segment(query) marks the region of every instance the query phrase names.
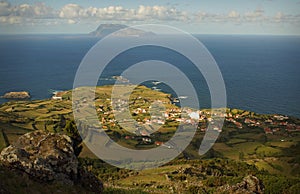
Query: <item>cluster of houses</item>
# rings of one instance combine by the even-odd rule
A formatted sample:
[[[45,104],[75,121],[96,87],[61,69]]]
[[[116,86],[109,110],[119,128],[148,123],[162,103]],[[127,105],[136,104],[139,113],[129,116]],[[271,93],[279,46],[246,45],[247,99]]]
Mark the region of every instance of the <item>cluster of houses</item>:
[[[54,100],[63,100],[63,95],[65,95],[68,91],[53,90],[51,90],[49,91],[53,94],[52,95],[51,99]],[[71,100],[69,99],[71,98],[67,97],[68,100]]]
[[[270,118],[266,120],[265,119],[265,123],[272,125],[272,129],[271,127],[265,127],[264,130],[266,134],[273,134],[279,131],[281,131],[281,129],[283,129],[288,132],[293,132],[300,131],[300,126],[293,123],[289,123],[287,120],[289,119],[289,117],[280,115],[274,115],[273,118],[274,119]]]
[[[243,116],[239,115],[231,116],[227,115],[226,120],[227,121],[232,123],[236,125],[236,127],[241,129],[243,128],[243,124],[248,126],[251,127],[259,127],[263,128],[266,134],[273,134],[280,131],[283,129],[289,132],[300,131],[300,126],[293,123],[288,123],[288,121],[289,117],[281,115],[277,115],[271,116],[267,119],[263,120],[264,119],[260,119],[248,118],[250,117],[243,118]],[[238,118],[240,122],[239,122],[235,119]]]
[[[62,100],[63,98],[62,97],[65,92],[61,91],[57,91],[53,92],[53,94],[52,99],[55,100]]]
[[[263,128],[266,134],[272,134],[277,132],[284,128],[287,131],[300,131],[300,126],[293,124],[288,122],[289,117],[280,115],[271,116],[266,119],[254,117],[247,115],[243,114],[234,114],[230,112],[224,113],[221,110],[220,113],[216,112],[212,113],[209,110],[205,111],[196,111],[192,109],[188,108],[173,108],[165,110],[161,110],[158,115],[151,115],[148,109],[144,108],[137,108],[132,110],[132,114],[139,116],[144,119],[137,120],[138,125],[139,124],[133,132],[136,137],[140,137],[140,140],[146,144],[153,144],[159,146],[163,144],[163,142],[155,141],[151,140],[151,134],[156,131],[153,126],[163,126],[166,122],[170,122],[175,121],[183,124],[198,125],[198,129],[205,133],[207,127],[206,123],[209,122],[213,125],[212,129],[221,132],[222,130],[222,126],[218,126],[218,122],[213,120],[216,118],[225,118],[226,122],[234,124],[238,129],[242,129],[247,126],[250,127],[258,127]],[[115,126],[117,123],[126,122],[126,119],[118,121],[107,116],[113,113],[117,114],[127,110],[128,102],[119,98],[114,105],[114,110],[104,110],[103,105],[100,105],[97,111],[102,113],[103,117],[101,119],[102,123],[104,126],[108,124],[111,126]],[[125,136],[125,139],[130,139],[134,138],[134,136]],[[214,126],[214,121],[216,123]]]

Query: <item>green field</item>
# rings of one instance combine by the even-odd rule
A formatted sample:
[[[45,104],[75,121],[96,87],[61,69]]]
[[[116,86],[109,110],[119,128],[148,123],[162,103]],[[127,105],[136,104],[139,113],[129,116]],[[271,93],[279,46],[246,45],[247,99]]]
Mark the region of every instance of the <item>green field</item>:
[[[168,164],[156,169],[141,171],[137,172],[115,168],[102,162],[81,142],[77,142],[76,146],[83,146],[79,156],[83,165],[89,166],[92,170],[107,186],[106,193],[129,191],[136,193],[146,192],[155,193],[165,193],[177,190],[184,193],[195,188],[205,187],[207,192],[215,192],[214,188],[229,183],[237,183],[248,173],[255,173],[264,180],[269,189],[275,185],[276,180],[294,180],[283,187],[282,192],[298,185],[292,182],[300,177],[300,132],[287,132],[283,126],[270,126],[263,121],[267,119],[272,119],[274,115],[262,115],[247,111],[235,109],[226,109],[226,112],[234,116],[239,115],[235,122],[242,123],[242,128],[238,128],[233,122],[225,121],[222,131],[215,144],[206,154],[199,156],[198,149],[205,133],[199,130],[207,125],[206,120],[202,121],[191,143],[178,157]],[[10,102],[0,105],[0,150],[16,141],[23,134],[37,129],[65,133],[74,138],[78,136],[72,112],[71,91],[66,91],[63,96],[63,100],[45,100]],[[101,125],[105,129],[107,134],[120,145],[133,149],[150,149],[158,146],[154,142],[167,142],[174,134],[179,122],[171,119],[167,120],[158,131],[150,135],[152,143],[141,142],[142,136],[134,132],[138,129],[134,126],[131,131],[124,130],[125,125],[121,126],[113,121],[114,115],[111,106],[110,95],[112,86],[97,87],[95,104]],[[170,103],[170,95],[147,88],[139,85],[130,96],[130,110],[133,118],[138,122],[152,118],[148,111],[153,102],[158,100],[165,105],[167,110],[179,108]],[[258,120],[263,125],[255,127],[243,123],[245,118]],[[280,128],[279,133],[265,134],[264,127]],[[82,98],[82,105],[86,107],[82,113],[87,115],[91,110],[89,105],[84,103]],[[295,126],[300,124],[300,119],[290,118],[287,122],[293,122]],[[138,108],[145,109],[147,113],[133,114]],[[141,130],[152,132],[150,127],[142,124]],[[212,110],[201,110],[207,113],[209,118]],[[174,189],[174,184],[179,187]],[[97,118],[93,122],[98,123]],[[85,126],[84,120],[81,124]],[[135,138],[124,138],[127,136]]]

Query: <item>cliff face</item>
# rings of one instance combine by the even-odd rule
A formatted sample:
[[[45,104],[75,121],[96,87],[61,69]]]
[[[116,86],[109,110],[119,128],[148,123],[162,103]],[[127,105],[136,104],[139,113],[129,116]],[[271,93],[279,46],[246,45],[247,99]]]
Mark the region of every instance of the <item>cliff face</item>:
[[[21,92],[9,92],[5,94],[4,94],[3,98],[12,99],[29,99],[30,97],[30,96],[29,92],[23,91],[19,91]]]
[[[78,167],[78,161],[74,153],[72,140],[68,136],[56,133],[51,133],[43,131],[33,131],[35,132],[28,133],[20,137],[15,144],[9,146],[3,149],[0,155],[0,162],[6,167],[24,172],[34,179],[46,182],[52,182],[54,181],[69,185],[78,184],[90,187],[97,192],[102,192],[102,183],[91,174],[84,170]]]

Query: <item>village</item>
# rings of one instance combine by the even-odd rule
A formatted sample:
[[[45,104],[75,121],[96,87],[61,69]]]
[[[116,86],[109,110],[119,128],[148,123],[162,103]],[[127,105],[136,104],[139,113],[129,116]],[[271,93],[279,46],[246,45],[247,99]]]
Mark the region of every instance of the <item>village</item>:
[[[124,98],[124,96],[118,96],[113,100],[110,95],[113,86],[97,87],[93,103],[92,105],[84,95],[79,95],[79,99],[73,102],[73,106],[80,108],[72,111],[74,112],[79,111],[83,114],[95,109],[98,117],[93,123],[87,122],[92,128],[97,129],[100,127],[115,141],[123,141],[125,144],[129,142],[132,146],[139,145],[158,146],[162,145],[170,139],[176,131],[180,124],[197,128],[197,132],[204,135],[208,128],[218,133],[225,135],[228,129],[236,131],[239,133],[253,133],[254,131],[269,137],[278,136],[279,140],[285,141],[285,138],[300,131],[300,124],[299,119],[288,116],[277,114],[260,114],[244,110],[225,108],[227,109],[204,109],[198,110],[187,107],[179,107],[177,100],[181,99],[159,91],[143,86],[137,86],[131,95],[129,100]],[[45,113],[50,115],[51,111],[63,110],[63,107],[71,107],[72,99],[72,91],[63,91],[53,90],[51,99],[48,107],[44,105],[38,105],[37,107],[43,108]],[[46,123],[32,123],[32,127],[45,128]],[[7,111],[18,112],[20,108],[14,107],[5,110]],[[84,93],[86,89],[90,90],[92,88],[78,88],[75,90]],[[52,127],[54,131],[57,126],[53,121],[53,126],[47,125],[49,129]],[[125,111],[129,112],[129,117],[122,116]],[[65,114],[71,114],[72,110],[65,110]],[[88,121],[84,115],[83,120]],[[125,89],[127,87],[119,85]],[[57,121],[62,120],[57,117]],[[27,109],[31,107],[26,105]]]
[[[46,130],[52,133],[65,133],[75,138],[77,134],[76,127],[82,129],[82,150],[79,157],[95,157],[88,148],[86,143],[100,143],[107,148],[114,147],[113,141],[121,146],[134,150],[149,150],[155,148],[162,149],[167,152],[179,152],[177,142],[172,140],[175,133],[182,131],[186,133],[193,126],[196,130],[189,144],[174,161],[204,161],[213,160],[213,165],[218,164],[220,160],[225,160],[224,166],[228,166],[228,161],[234,161],[234,167],[241,171],[236,161],[244,162],[247,168],[249,164],[261,169],[282,174],[299,174],[299,162],[298,157],[300,134],[300,118],[278,114],[264,114],[243,110],[229,108],[219,109],[196,109],[177,106],[168,94],[153,90],[149,88],[138,86],[127,101],[121,94],[114,99],[110,97],[111,86],[96,87],[96,92],[91,101],[85,95],[87,90],[83,88],[78,98],[74,98],[71,91],[57,91],[54,98],[43,100],[10,102],[3,105],[0,110],[0,121],[5,127],[1,132],[2,148],[6,147],[9,143],[14,141],[21,134],[33,130]],[[218,136],[210,150],[203,154],[198,154],[204,137],[212,134]],[[77,123],[73,116],[78,113],[82,115],[82,122]],[[123,117],[123,113],[127,111],[129,117]],[[91,112],[96,113],[94,117],[89,117]],[[101,140],[107,134],[109,138]],[[179,128],[183,123],[186,128]],[[72,109],[74,106],[79,109]],[[174,175],[171,171],[169,175]],[[223,126],[219,125],[224,122]]]
[[[287,136],[291,133],[296,132],[300,132],[300,124],[296,122],[291,118],[287,116],[278,114],[274,115],[259,114],[252,112],[243,110],[226,108],[227,109],[205,109],[197,110],[190,108],[177,106],[177,102],[173,101],[168,95],[161,92],[149,89],[143,87],[134,92],[129,100],[122,97],[114,99],[109,98],[109,92],[99,95],[95,100],[96,111],[98,115],[101,127],[113,139],[140,145],[159,146],[164,145],[164,142],[168,141],[176,131],[178,126],[181,125],[196,127],[197,131],[204,134],[210,125],[210,129],[220,133],[225,129],[232,128],[241,132],[253,129],[258,130],[266,135],[280,135]],[[52,100],[70,100],[70,97],[65,95],[67,93],[59,91],[53,94]],[[87,103],[85,99],[81,99],[81,102],[76,102],[78,106],[91,108],[92,106]],[[130,115],[124,116],[128,109]]]
[[[161,135],[162,133],[172,131],[173,133],[176,131],[176,127],[180,124],[190,125],[193,126],[197,125],[197,129],[205,134],[209,122],[212,126],[212,129],[221,133],[222,131],[222,126],[220,126],[220,119],[224,118],[224,126],[232,125],[237,129],[242,130],[245,128],[258,128],[264,131],[265,135],[272,135],[281,132],[287,133],[292,132],[300,132],[300,125],[289,122],[289,117],[281,115],[268,115],[263,117],[250,112],[234,109],[226,109],[226,113],[223,111],[211,111],[210,109],[202,110],[194,110],[190,108],[186,108],[174,107],[160,111],[158,115],[152,115],[149,111],[152,107],[146,108],[136,107],[134,106],[131,110],[132,117],[137,121],[137,125],[130,125],[135,127],[129,131],[132,133],[127,133],[121,137],[126,140],[138,140],[139,144],[153,144],[157,146],[163,145],[164,142],[155,140],[159,139],[155,134],[156,130],[154,126],[158,126]],[[99,105],[97,110],[100,116],[103,129],[112,130],[119,128],[118,124],[122,123],[131,122],[127,119],[117,120],[113,118],[112,114],[121,114],[126,108],[126,100],[118,99],[116,104],[117,110],[105,110],[104,105]],[[160,102],[165,104],[168,102]],[[105,100],[110,101],[110,98]],[[143,100],[140,96],[139,99]]]

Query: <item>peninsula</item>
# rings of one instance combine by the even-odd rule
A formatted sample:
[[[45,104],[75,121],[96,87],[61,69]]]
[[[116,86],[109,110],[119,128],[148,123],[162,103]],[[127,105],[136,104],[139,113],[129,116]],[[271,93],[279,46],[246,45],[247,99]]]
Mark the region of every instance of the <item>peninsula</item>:
[[[300,175],[300,162],[299,158],[300,142],[300,118],[276,114],[271,115],[265,114],[258,114],[250,111],[226,108],[225,122],[223,128],[213,129],[220,131],[220,135],[213,147],[205,155],[199,156],[198,151],[200,143],[204,136],[208,122],[213,122],[210,109],[192,110],[199,115],[195,118],[199,121],[196,133],[189,146],[174,160],[156,169],[139,171],[124,170],[113,167],[97,158],[83,143],[77,131],[72,112],[72,91],[61,92],[61,98],[29,101],[12,101],[0,105],[0,150],[5,150],[5,155],[12,155],[5,147],[16,144],[21,136],[29,132],[44,131],[54,134],[66,134],[74,141],[73,148],[78,160],[78,165],[83,167],[100,179],[104,186],[104,193],[166,193],[171,191],[185,193],[196,193],[200,191],[206,193],[296,193],[299,189]],[[123,146],[133,149],[150,149],[161,146],[171,138],[180,122],[193,125],[191,120],[179,117],[181,113],[185,114],[191,111],[188,107],[182,109],[173,104],[171,95],[143,86],[136,86],[129,99],[132,118],[138,122],[140,126],[130,132],[120,127],[114,117],[110,97],[112,86],[97,86],[95,96],[95,107],[103,129],[114,141]],[[165,107],[164,113],[152,119],[149,110],[152,103],[159,100]],[[5,187],[14,189],[14,185],[10,185],[9,179],[0,172],[1,180],[7,179]],[[161,125],[160,130],[153,132],[150,125]],[[117,106],[123,108],[125,99],[119,98]],[[82,106],[88,106],[82,98]],[[25,144],[26,148],[37,147]],[[2,172],[11,173],[10,171],[0,169]],[[46,182],[45,184],[51,187],[52,183]],[[173,149],[171,145],[165,149]],[[36,136],[34,139],[43,139]],[[31,135],[39,135],[38,132]],[[27,184],[36,185],[31,182]]]

